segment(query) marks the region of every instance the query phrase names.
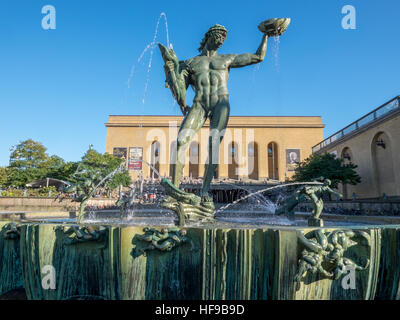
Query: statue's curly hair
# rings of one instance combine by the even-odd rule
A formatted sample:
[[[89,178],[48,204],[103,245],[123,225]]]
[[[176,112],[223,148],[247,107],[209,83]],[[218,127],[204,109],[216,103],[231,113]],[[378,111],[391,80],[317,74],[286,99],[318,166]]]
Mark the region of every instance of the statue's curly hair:
[[[224,26],[217,24],[209,28],[209,29],[205,34],[200,44],[200,46],[198,49],[198,50],[200,53],[203,49],[210,35],[214,33],[224,33],[226,38],[226,36],[228,32],[227,30]]]

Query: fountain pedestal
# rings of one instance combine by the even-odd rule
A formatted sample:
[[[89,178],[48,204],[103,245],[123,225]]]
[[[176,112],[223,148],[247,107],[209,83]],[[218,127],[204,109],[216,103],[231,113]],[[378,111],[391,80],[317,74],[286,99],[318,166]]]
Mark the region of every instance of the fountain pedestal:
[[[115,226],[111,225],[82,227],[59,223],[24,222],[13,228],[8,221],[0,222],[0,248],[4,248],[0,256],[0,296],[21,286],[25,288],[28,300],[108,299],[129,300],[242,300],[324,300],[399,299],[400,283],[399,255],[394,253],[400,252],[400,218],[390,225],[378,224],[363,225],[356,223],[344,226],[332,226],[332,219],[327,217],[324,228],[293,226],[251,226],[239,223],[232,227],[222,225],[181,228],[162,227],[159,223],[149,225]],[[42,286],[44,273],[50,265],[53,271],[55,289],[49,290]],[[349,291],[343,284],[349,267],[353,268],[356,288]]]

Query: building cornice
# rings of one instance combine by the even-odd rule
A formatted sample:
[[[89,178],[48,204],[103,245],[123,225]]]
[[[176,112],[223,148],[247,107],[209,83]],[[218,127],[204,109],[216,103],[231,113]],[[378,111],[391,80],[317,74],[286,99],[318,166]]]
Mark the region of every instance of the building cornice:
[[[228,124],[228,128],[306,128],[324,128],[325,126],[322,121],[320,116],[231,116]],[[184,118],[181,116],[127,116],[109,115],[109,121],[104,125],[107,127],[169,127],[171,122],[176,122],[178,126]],[[209,121],[207,120],[203,127],[209,127]]]

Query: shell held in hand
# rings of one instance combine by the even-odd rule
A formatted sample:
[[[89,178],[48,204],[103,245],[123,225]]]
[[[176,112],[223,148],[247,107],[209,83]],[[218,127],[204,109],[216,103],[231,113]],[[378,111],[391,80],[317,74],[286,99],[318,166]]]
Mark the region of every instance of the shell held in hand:
[[[289,25],[291,20],[290,18],[274,18],[262,22],[258,25],[258,29],[263,33],[268,35],[269,36],[279,36],[283,34],[285,32]]]

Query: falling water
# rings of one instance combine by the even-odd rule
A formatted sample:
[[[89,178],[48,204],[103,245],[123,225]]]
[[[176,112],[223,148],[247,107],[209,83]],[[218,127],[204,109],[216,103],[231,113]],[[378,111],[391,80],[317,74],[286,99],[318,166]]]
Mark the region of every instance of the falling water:
[[[156,42],[158,33],[159,25],[161,18],[164,17],[165,23],[167,43],[167,46],[170,47],[172,46],[169,41],[168,23],[167,20],[166,14],[162,11],[161,13],[157,21],[157,22],[152,42],[149,43],[144,49],[141,54],[138,58],[136,63],[140,63],[145,53],[149,50],[150,50],[150,57],[147,70],[145,86],[142,101],[143,105],[145,103],[145,99],[150,78],[150,72],[152,64],[153,53],[156,46]],[[134,64],[131,69],[129,77],[127,81],[128,90],[130,88],[132,79],[135,71],[135,64]]]
[[[96,213],[91,211],[88,216],[85,220],[86,223],[97,223],[102,222],[107,223],[111,221],[115,223],[115,219],[99,218],[97,217]],[[95,188],[95,190],[102,184],[107,180],[114,176],[116,173],[124,168],[124,164],[121,164],[121,166],[112,172],[103,179]],[[140,224],[140,222],[135,218],[138,218],[134,216],[134,210],[130,209],[129,209],[127,213],[126,220],[130,220],[135,219],[135,224]],[[138,159],[134,161],[139,161],[149,166],[160,179],[162,177],[161,176],[159,172],[154,166],[147,162],[143,160]],[[163,222],[166,224],[172,224],[173,226],[173,222],[171,221],[171,217],[168,216],[169,211],[167,211],[163,214],[166,216],[166,221]],[[143,221],[145,222],[141,222],[144,224],[148,223],[148,220]],[[136,197],[136,193],[134,193],[133,196]],[[162,213],[157,211],[160,211],[156,209],[157,213]]]
[[[110,173],[99,182],[94,188],[89,195],[89,199],[93,196],[98,188],[104,183],[108,180],[112,178],[115,174],[124,169],[124,164],[121,164],[120,166]],[[93,219],[95,215],[95,212],[92,210],[90,210],[88,214],[89,218],[89,220]],[[78,172],[77,171],[73,174],[75,175],[79,173]],[[85,171],[81,171],[81,173],[83,172]],[[78,168],[77,170],[79,169],[79,166]],[[87,220],[86,218],[85,220]]]
[[[147,165],[155,172],[159,179],[160,177],[161,179],[161,176],[157,169],[154,166],[147,162],[143,160],[139,159],[138,159],[134,161],[138,161],[141,162]]]
[[[149,43],[144,49],[139,57],[138,56],[137,63],[141,63],[140,62],[146,52],[152,47],[153,43]],[[130,88],[130,84],[134,74],[135,68],[135,64],[133,64],[131,70],[129,77],[127,81],[128,90]]]
[[[266,188],[249,194],[233,202],[226,205],[215,211],[214,210],[214,214],[216,214],[225,210],[229,207],[242,201],[252,196],[254,196],[261,193],[275,189],[282,188],[287,186],[298,185],[323,185],[323,183],[319,182],[296,182],[294,183],[288,183]]]
[[[89,217],[86,219],[84,220],[88,220],[90,221],[95,219],[96,217],[96,212],[93,210],[89,211],[89,212],[87,216]]]
[[[279,52],[280,40],[280,36],[275,36],[273,37],[274,41],[274,63],[276,71],[279,73],[280,70],[279,65]]]
[[[110,173],[105,177],[97,184],[93,190],[94,193],[104,182],[113,177],[116,173],[120,171],[124,168],[124,164],[121,164],[119,167]],[[81,170],[81,168],[80,164],[79,164],[76,170],[72,175],[74,178],[75,176],[85,172],[87,171],[85,169]]]
[[[260,201],[260,203],[269,211],[267,212],[273,213],[275,212],[277,205],[268,199],[264,197],[261,193],[257,193],[253,195]],[[249,194],[250,194],[249,190],[243,187],[235,185],[236,184],[226,183],[220,183],[222,184],[231,186],[237,189],[240,189],[245,191]]]
[[[158,32],[159,23],[162,16],[164,16],[166,24],[166,27],[167,25],[167,20],[166,16],[164,12],[162,12],[157,22],[157,23],[153,39],[150,53],[150,57],[147,71],[146,80],[143,96],[142,103],[145,104],[145,99],[147,91],[148,85],[150,78],[150,72],[152,64],[152,60],[154,49],[156,44],[156,40]],[[167,34],[167,45],[169,48],[169,40],[168,33]],[[167,26],[166,29],[168,31],[168,27]]]
[[[252,87],[254,91],[254,89],[257,81],[256,80],[256,75],[258,72],[260,68],[260,64],[258,63],[254,65],[252,75],[252,79],[251,79],[253,84]]]
[[[124,169],[124,164],[120,164],[122,165],[109,174],[98,183],[94,189],[94,191],[98,189],[98,187],[102,185],[103,183],[109,179],[111,179],[115,174]]]

